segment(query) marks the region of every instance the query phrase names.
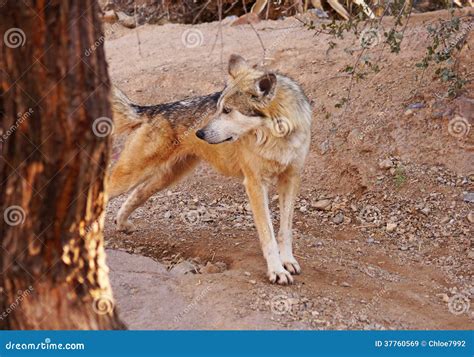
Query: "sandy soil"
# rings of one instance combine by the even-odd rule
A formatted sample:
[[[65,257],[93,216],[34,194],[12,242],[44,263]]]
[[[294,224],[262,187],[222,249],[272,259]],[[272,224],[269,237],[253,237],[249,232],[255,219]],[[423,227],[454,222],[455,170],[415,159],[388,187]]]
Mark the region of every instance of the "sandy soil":
[[[272,286],[265,277],[265,266],[241,182],[218,175],[204,164],[189,178],[166,191],[157,194],[133,214],[132,219],[139,230],[130,235],[116,232],[113,218],[125,196],[109,202],[105,235],[118,309],[130,328],[141,329],[430,329],[465,329],[473,326],[474,310],[469,304],[474,294],[473,266],[474,260],[473,214],[474,168],[474,129],[457,137],[453,135],[452,122],[457,114],[473,125],[474,113],[473,85],[468,83],[465,93],[455,100],[445,99],[446,84],[435,79],[432,68],[423,74],[415,65],[423,56],[427,45],[426,26],[448,13],[436,12],[411,17],[400,55],[392,54],[381,44],[364,52],[381,70],[377,73],[369,71],[365,79],[351,81],[344,68],[355,63],[360,51],[358,38],[348,35],[328,52],[328,35],[315,35],[294,19],[261,22],[255,26],[265,46],[268,68],[287,74],[301,83],[313,105],[314,118],[312,150],[305,171],[295,219],[295,252],[304,271],[290,287]],[[139,103],[159,103],[220,90],[224,86],[226,60],[231,53],[239,53],[257,65],[264,59],[261,44],[252,27],[221,26],[223,41],[219,39],[219,24],[144,26],[131,30],[108,24],[106,50],[112,81]],[[461,72],[472,72],[474,60],[474,36],[472,32],[459,58]],[[183,45],[190,30],[203,38],[195,47]],[[351,88],[350,102],[340,108],[335,107]],[[277,218],[276,196],[272,191],[272,210]],[[386,19],[384,27],[390,27],[391,19]]]

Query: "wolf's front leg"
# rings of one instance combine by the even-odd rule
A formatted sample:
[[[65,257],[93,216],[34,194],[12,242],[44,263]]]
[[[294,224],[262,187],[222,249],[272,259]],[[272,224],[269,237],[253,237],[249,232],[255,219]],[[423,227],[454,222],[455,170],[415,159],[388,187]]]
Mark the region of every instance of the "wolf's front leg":
[[[301,270],[300,266],[293,255],[292,248],[292,225],[295,201],[299,189],[300,179],[300,175],[292,171],[289,171],[284,173],[279,177],[278,182],[279,204],[280,208],[280,227],[277,239],[281,259],[284,267],[288,271],[292,274],[299,274]]]
[[[259,237],[263,253],[267,263],[268,273],[269,280],[274,283],[285,285],[293,283],[293,279],[291,275],[283,266],[279,255],[278,248],[272,225],[270,211],[268,205],[268,200],[267,187],[259,180],[252,177],[246,177],[244,183],[248,195]]]

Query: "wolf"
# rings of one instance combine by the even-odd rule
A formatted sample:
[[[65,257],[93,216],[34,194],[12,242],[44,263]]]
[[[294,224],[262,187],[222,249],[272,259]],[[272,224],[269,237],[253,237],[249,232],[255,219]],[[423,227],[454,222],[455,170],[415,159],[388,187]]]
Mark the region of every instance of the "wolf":
[[[301,273],[301,268],[292,252],[292,225],[295,202],[301,181],[301,176],[310,147],[312,118],[310,102],[300,86],[293,80],[281,74],[252,67],[242,56],[231,55],[228,65],[229,80],[223,91],[178,102],[154,105],[141,105],[134,103],[118,89],[114,90],[112,101],[115,126],[114,135],[128,134],[124,149],[108,176],[108,193],[110,198],[132,191],[118,213],[115,221],[119,230],[129,232],[134,229],[128,218],[133,211],[147,200],[150,196],[176,182],[190,172],[202,160],[209,163],[222,174],[242,179],[249,200],[267,268],[267,274],[270,282],[284,285],[293,283],[292,275]],[[272,224],[268,198],[268,189],[271,184],[276,184],[279,196],[280,225],[276,237]]]

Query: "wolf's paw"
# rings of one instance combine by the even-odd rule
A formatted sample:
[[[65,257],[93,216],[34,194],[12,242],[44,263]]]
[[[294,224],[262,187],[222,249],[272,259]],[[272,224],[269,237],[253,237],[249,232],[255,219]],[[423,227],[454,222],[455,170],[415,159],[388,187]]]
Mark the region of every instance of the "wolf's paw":
[[[282,285],[288,285],[293,283],[293,278],[290,273],[286,270],[282,268],[282,269],[268,271],[268,277],[271,283],[276,283]]]
[[[126,221],[120,222],[116,222],[118,231],[123,232],[128,234],[133,233],[136,229],[134,225],[129,221],[128,220]]]
[[[293,275],[297,275],[301,273],[301,268],[299,264],[296,260],[295,258],[293,258],[289,259],[283,260],[283,265],[286,270],[287,271]]]

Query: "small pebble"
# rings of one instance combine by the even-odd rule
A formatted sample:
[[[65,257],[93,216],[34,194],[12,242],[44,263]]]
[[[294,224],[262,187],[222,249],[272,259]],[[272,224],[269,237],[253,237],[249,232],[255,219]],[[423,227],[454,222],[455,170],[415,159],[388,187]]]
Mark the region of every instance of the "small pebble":
[[[386,231],[390,233],[394,231],[397,227],[397,223],[388,222],[386,227]]]
[[[463,195],[463,199],[465,202],[474,203],[474,192],[465,192]]]
[[[441,293],[443,294],[437,294],[436,296],[440,298],[442,301],[446,303],[449,302],[449,296],[445,293]]]
[[[318,210],[324,210],[326,211],[330,210],[331,206],[331,201],[327,199],[322,199],[324,200],[320,200],[313,204],[312,203],[312,207]]]
[[[379,162],[379,168],[382,169],[389,169],[393,167],[393,161],[390,159],[388,158]]]
[[[344,222],[344,215],[342,213],[338,213],[333,219],[333,223],[338,224],[340,224]]]
[[[474,212],[470,212],[467,216],[467,218],[470,223],[474,223]]]

